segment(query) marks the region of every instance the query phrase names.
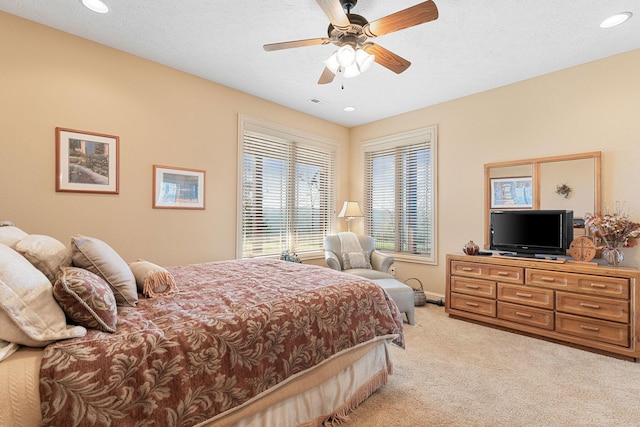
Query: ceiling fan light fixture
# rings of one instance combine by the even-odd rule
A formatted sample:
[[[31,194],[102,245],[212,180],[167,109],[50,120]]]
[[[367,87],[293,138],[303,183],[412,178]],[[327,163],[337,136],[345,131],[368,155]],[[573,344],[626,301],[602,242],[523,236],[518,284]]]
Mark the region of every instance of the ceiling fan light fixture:
[[[337,74],[340,68],[340,65],[337,59],[337,54],[333,53],[328,59],[324,61],[325,66],[334,74]]]
[[[358,65],[355,63],[352,64],[344,68],[343,77],[346,78],[351,78],[356,77],[362,73],[359,69]]]
[[[345,68],[349,67],[355,62],[356,58],[356,53],[354,49],[351,45],[342,45],[338,50],[336,54],[337,60],[340,65]]]
[[[94,12],[98,13],[105,14],[109,12],[109,8],[106,4],[99,0],[82,0],[82,4],[89,9]]]
[[[356,52],[356,63],[360,72],[364,72],[370,68],[373,63],[375,59],[375,55],[371,55],[362,49],[358,49]]]
[[[622,12],[613,15],[603,21],[599,26],[604,29],[611,28],[617,26],[623,23],[632,17],[632,12]]]

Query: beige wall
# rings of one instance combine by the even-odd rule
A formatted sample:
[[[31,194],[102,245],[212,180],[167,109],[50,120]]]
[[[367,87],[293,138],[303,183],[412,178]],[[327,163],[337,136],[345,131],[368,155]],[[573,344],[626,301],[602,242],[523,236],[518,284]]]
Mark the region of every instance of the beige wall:
[[[105,239],[128,261],[143,258],[167,265],[233,258],[235,254],[236,224],[237,114],[244,114],[320,135],[339,142],[339,183],[338,204],[347,199],[362,199],[361,143],[366,140],[434,124],[438,125],[438,220],[439,265],[397,263],[398,278],[420,277],[428,291],[444,293],[444,254],[458,251],[470,238],[483,244],[483,163],[592,151],[603,151],[603,198],[606,203],[624,199],[640,215],[637,163],[640,158],[640,80],[635,77],[640,69],[640,50],[351,129],[347,129],[195,77],[1,12],[0,17],[0,220],[10,220],[29,233],[49,234],[66,243],[71,235],[81,233]],[[54,130],[57,126],[120,136],[120,195],[55,193]],[[207,169],[206,211],[156,210],[151,208],[152,164]],[[626,249],[626,264],[640,266],[640,252]]]
[[[105,239],[128,261],[142,258],[166,265],[234,258],[236,237],[237,163],[237,116],[243,114],[281,124],[325,137],[338,143],[340,176],[345,176],[348,157],[348,129],[110,48],[5,14],[0,12],[0,190],[0,220],[10,220],[29,233],[50,235],[66,243],[71,235],[80,233]],[[65,193],[55,192],[55,130],[56,126],[115,135],[120,137],[120,193],[116,195]],[[176,166],[206,170],[206,211],[152,209],[152,164]],[[338,200],[347,199],[347,191],[339,189]]]
[[[640,222],[640,199],[638,163],[640,159],[640,81],[640,49],[631,52],[456,100],[351,129],[352,152],[351,186],[352,198],[362,198],[361,143],[366,140],[434,124],[438,125],[438,246],[439,266],[396,263],[397,276],[401,279],[415,276],[423,279],[426,289],[438,293],[444,293],[445,275],[444,259],[446,253],[461,252],[461,248],[470,238],[480,244],[484,243],[483,228],[483,165],[487,163],[602,150],[603,162],[603,202],[611,206],[615,201],[626,201],[635,212],[634,219]],[[640,250],[625,249],[625,266],[640,266]]]

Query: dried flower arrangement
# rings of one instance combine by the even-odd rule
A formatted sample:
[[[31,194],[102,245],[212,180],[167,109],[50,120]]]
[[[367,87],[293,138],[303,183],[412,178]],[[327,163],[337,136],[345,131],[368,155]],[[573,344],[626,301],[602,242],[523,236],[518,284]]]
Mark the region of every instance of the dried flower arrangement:
[[[637,238],[640,237],[640,224],[630,220],[630,213],[625,209],[623,204],[616,203],[616,207],[612,213],[607,207],[604,215],[587,213],[584,217],[585,223],[594,236],[602,239],[606,247],[614,248],[621,247],[634,247],[637,243]]]

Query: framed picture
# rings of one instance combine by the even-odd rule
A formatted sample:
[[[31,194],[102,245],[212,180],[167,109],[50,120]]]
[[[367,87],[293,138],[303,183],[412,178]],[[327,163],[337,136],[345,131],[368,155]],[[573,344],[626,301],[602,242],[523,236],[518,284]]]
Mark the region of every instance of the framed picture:
[[[153,165],[153,208],[178,209],[205,209],[205,171],[201,170]]]
[[[111,135],[67,129],[56,127],[56,192],[78,192],[119,194],[119,137]]]
[[[490,180],[491,188],[491,209],[510,209],[508,208],[519,209],[532,208],[533,204],[532,195],[532,177],[526,177],[493,178]]]

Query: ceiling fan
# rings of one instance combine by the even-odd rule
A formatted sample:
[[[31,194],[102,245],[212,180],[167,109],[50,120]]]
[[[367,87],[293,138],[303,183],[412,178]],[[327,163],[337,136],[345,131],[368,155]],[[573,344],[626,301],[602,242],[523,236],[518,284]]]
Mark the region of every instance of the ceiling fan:
[[[326,84],[332,82],[336,74],[342,72],[345,77],[351,77],[358,74],[370,66],[373,61],[398,74],[403,72],[411,65],[409,61],[378,45],[367,40],[370,39],[438,19],[438,10],[434,2],[430,0],[424,2],[371,22],[359,15],[351,13],[351,9],[356,5],[357,0],[316,0],[330,21],[327,37],[300,40],[268,44],[263,46],[266,51],[270,51],[316,45],[335,44],[339,49],[325,63],[325,68],[317,84]]]

